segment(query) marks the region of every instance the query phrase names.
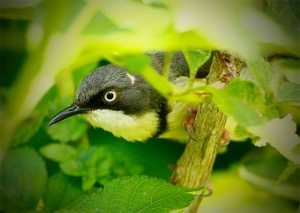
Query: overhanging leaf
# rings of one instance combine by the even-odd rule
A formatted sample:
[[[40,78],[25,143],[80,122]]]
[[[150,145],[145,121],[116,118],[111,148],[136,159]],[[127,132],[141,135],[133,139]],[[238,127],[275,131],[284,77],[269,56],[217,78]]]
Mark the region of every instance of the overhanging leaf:
[[[196,189],[191,189],[173,185],[164,181],[143,176],[141,177],[135,176],[133,177],[126,177],[121,179],[117,179],[104,187],[104,189],[100,189],[88,199],[84,201],[78,206],[71,210],[70,212],[124,212],[122,213],[131,212],[147,212],[151,213],[160,212],[169,212],[173,210],[185,208],[192,202],[196,195],[200,194],[204,188]]]
[[[190,73],[190,77],[189,88],[191,88],[196,75],[199,68],[209,59],[211,55],[211,51],[207,51],[197,50],[195,51],[184,51],[184,54],[186,59],[189,66]]]

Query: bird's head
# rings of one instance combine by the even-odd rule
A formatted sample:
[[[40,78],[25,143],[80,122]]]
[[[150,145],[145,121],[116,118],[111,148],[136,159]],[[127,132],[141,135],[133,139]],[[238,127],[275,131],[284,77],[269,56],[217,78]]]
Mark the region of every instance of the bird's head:
[[[99,127],[111,132],[118,137],[122,137],[129,141],[143,141],[157,134],[159,131],[161,119],[160,116],[161,107],[165,101],[163,97],[159,95],[156,91],[139,76],[130,74],[122,67],[110,64],[97,69],[88,75],[81,83],[77,90],[75,99],[72,105],[63,110],[51,119],[48,125],[51,125],[74,115],[79,114],[91,124],[95,127]]]

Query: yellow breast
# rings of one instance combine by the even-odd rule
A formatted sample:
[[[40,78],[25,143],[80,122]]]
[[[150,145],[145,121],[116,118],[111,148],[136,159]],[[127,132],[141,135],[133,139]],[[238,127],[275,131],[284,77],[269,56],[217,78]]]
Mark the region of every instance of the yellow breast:
[[[106,109],[99,109],[83,115],[84,119],[86,119],[89,123],[95,127],[98,127],[111,132],[117,137],[121,137],[129,141],[138,141],[143,142],[150,138],[154,136],[157,131],[157,127],[159,123],[159,119],[157,114],[153,111],[148,112],[140,115],[128,115],[121,111],[112,110]]]

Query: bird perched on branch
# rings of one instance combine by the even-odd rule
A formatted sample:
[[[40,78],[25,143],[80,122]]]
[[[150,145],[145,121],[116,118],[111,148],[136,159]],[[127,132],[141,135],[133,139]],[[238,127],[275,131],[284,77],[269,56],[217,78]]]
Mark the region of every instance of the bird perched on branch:
[[[167,100],[154,89],[140,76],[136,74],[131,74],[123,67],[110,64],[98,68],[87,76],[83,80],[77,90],[75,99],[72,105],[66,108],[53,117],[50,121],[48,125],[54,124],[71,116],[79,114],[93,126],[101,128],[112,133],[117,137],[121,137],[129,141],[145,141],[150,138],[156,137],[183,140],[189,138],[183,126],[188,109],[193,106],[187,103]],[[176,85],[183,87],[187,86],[189,79],[189,70],[187,62],[184,56],[181,52],[174,53],[170,64],[169,73],[169,80]],[[155,52],[157,53],[147,54],[151,59],[151,67],[161,74],[164,67],[164,62],[166,59],[164,52]]]

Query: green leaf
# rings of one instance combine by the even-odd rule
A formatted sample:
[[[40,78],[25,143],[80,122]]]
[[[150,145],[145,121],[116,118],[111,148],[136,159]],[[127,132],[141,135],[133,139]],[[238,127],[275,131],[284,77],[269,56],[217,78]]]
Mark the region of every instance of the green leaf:
[[[246,62],[252,74],[257,82],[259,87],[263,89],[266,93],[269,93],[273,91],[274,83],[274,71],[268,62],[267,62],[262,58],[258,57],[254,57],[252,58],[248,58]]]
[[[232,81],[231,82],[231,83],[226,86],[225,91],[228,95],[229,94],[242,101],[246,104],[252,107],[259,112],[263,112],[264,108],[265,100],[261,92],[257,86],[252,82],[248,81],[243,81],[237,78]]]
[[[77,153],[76,152],[76,151],[72,146],[64,144],[53,143],[45,146],[40,149],[41,154],[46,157],[57,162],[65,162],[75,157]]]
[[[184,55],[189,65],[189,68],[191,72],[195,75],[197,71],[211,56],[211,51],[209,50],[204,50],[196,49],[198,50],[190,51],[184,51]]]
[[[75,181],[62,173],[58,173],[53,175],[48,179],[43,198],[44,204],[44,206],[52,212],[65,208],[71,208],[80,203],[83,199],[85,195],[79,184]]]
[[[298,84],[288,82],[284,82],[280,87],[276,98],[278,102],[295,102],[300,103],[300,85]]]
[[[51,137],[52,139],[57,140],[62,142],[66,142],[78,140],[85,132],[88,126],[87,124],[88,123],[83,120],[77,117],[72,117],[65,120],[47,128],[47,132]]]
[[[98,148],[93,147],[90,152],[91,152],[91,154],[89,158],[84,161],[83,162],[84,167],[83,182],[83,188],[86,190],[92,187],[94,183],[98,181],[101,183],[102,178],[106,179],[110,174],[112,171],[114,160],[112,157],[112,155],[107,147],[96,147]]]
[[[72,210],[72,212],[146,212],[152,213],[159,212],[170,212],[171,210],[175,210],[185,208],[189,205],[198,194],[200,194],[203,189],[204,188],[196,189],[185,188],[179,185],[175,186],[164,181],[153,178],[149,178],[144,176],[140,177],[135,176],[133,177],[125,177],[121,179],[116,179],[102,189],[100,189],[88,199],[82,202],[82,203]]]
[[[109,182],[115,178],[124,176],[141,174],[143,168],[140,164],[133,161],[132,157],[128,156],[117,148],[112,146],[104,145],[105,146],[96,147],[94,146],[88,149],[77,149],[77,153],[76,156],[69,160],[61,163],[60,167],[64,173],[73,176],[82,176],[82,185],[84,190],[88,190],[97,182],[101,184],[105,184]]]
[[[72,176],[82,176],[84,172],[84,170],[83,163],[74,159],[75,160],[69,160],[71,161],[64,162],[60,164],[60,167],[64,173]]]
[[[211,55],[211,51],[207,51],[198,50],[194,51],[184,51],[184,55],[186,59],[189,66],[190,73],[190,77],[189,88],[191,88],[194,80],[196,76],[198,69],[209,59]]]
[[[230,82],[224,90],[219,90],[212,87],[207,87],[207,90],[212,93],[213,96],[212,99],[219,109],[229,116],[233,117],[238,123],[244,127],[257,125],[262,123],[264,119],[263,120],[262,114],[264,111],[264,105],[265,101],[260,91],[253,82],[247,81],[243,81],[239,79],[234,79],[231,83]]]
[[[17,211],[35,209],[41,197],[44,190],[47,176],[47,174],[44,162],[40,156],[38,155],[36,151],[30,148],[25,147],[8,151],[3,161],[1,166],[0,181],[0,203],[1,211]]]

